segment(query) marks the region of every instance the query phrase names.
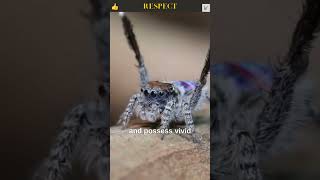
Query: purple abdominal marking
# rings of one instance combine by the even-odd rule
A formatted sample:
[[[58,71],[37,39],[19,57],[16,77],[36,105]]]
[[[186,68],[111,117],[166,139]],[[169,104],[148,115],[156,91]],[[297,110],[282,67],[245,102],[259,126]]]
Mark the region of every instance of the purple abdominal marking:
[[[196,85],[197,84],[193,81],[173,81],[173,84],[177,87],[178,87],[180,91],[185,92],[183,93],[188,94],[190,93],[195,89]]]

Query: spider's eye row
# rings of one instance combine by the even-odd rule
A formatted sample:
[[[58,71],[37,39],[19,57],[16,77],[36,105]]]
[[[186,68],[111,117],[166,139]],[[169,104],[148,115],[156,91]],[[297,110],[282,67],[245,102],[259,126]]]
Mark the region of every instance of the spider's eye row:
[[[153,90],[151,93],[152,98],[153,97],[157,96],[156,95],[156,94]]]
[[[148,91],[146,90],[144,90],[144,94],[147,95],[148,95]]]

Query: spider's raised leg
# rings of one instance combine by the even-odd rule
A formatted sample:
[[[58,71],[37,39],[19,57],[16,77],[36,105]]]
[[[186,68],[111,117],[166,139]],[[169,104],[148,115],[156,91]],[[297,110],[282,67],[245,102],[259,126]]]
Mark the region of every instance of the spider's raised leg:
[[[191,108],[190,104],[188,102],[184,102],[183,107],[183,112],[185,120],[186,128],[190,130],[192,132],[190,132],[193,139],[193,142],[198,143],[201,141],[196,135],[194,124],[194,121],[192,117]]]
[[[202,90],[205,85],[207,81],[206,79],[210,69],[210,49],[209,49],[205,62],[205,64],[201,74],[200,77],[198,85],[195,90],[192,96],[190,101],[190,105],[192,110],[197,106],[197,102],[198,103],[202,93]]]
[[[122,18],[123,25],[125,33],[126,36],[129,44],[132,50],[134,51],[137,62],[138,60],[138,65],[140,77],[140,86],[143,87],[148,83],[149,79],[146,67],[145,66],[143,58],[140,52],[140,50],[138,44],[136,40],[135,33],[134,35],[132,24],[130,20],[125,14],[126,13],[123,12],[119,13]]]
[[[109,124],[106,120],[108,116],[106,109],[107,105],[102,97],[97,100],[97,101],[87,104],[87,113],[88,121],[87,125],[83,131],[81,140],[77,149],[80,154],[79,158],[81,163],[86,167],[87,171],[95,172],[97,176],[100,180],[104,180],[108,178],[109,172],[109,164],[108,166],[109,158],[109,146],[108,148],[109,142]]]
[[[127,125],[132,117],[134,112],[134,107],[135,109],[136,103],[139,101],[140,95],[139,93],[134,95],[129,99],[129,102],[125,110],[120,117],[120,121],[119,119],[118,124],[122,123],[122,125],[123,129],[127,127]]]
[[[161,120],[161,124],[160,129],[164,129],[164,130],[169,128],[170,122],[172,121],[173,117],[173,109],[176,103],[176,100],[174,99],[172,99],[168,101],[163,112],[162,111]],[[165,135],[165,134],[164,132],[161,136],[162,141],[163,140]]]
[[[315,34],[320,30],[319,24],[320,24],[320,0],[307,0],[305,6],[304,6],[302,15],[296,26],[292,39],[291,45],[288,53],[283,61],[279,63],[277,68],[275,69],[272,87],[265,106],[260,114],[256,125],[257,131],[255,138],[259,146],[259,151],[266,151],[270,148],[280,131],[282,126],[283,126],[290,110],[293,97],[294,87],[297,81],[304,73],[307,69],[309,61],[309,56],[311,48],[312,42],[315,38]]]
[[[86,144],[87,148],[84,148],[85,152],[82,152],[83,156],[82,157],[85,161],[87,170],[91,170],[96,173],[99,178],[99,179],[104,180],[108,178],[109,172],[108,164],[109,160],[108,153],[109,138],[108,136],[109,132],[109,128],[107,128],[107,124],[105,122],[101,122],[95,124],[89,128],[88,133],[88,144]]]
[[[71,163],[74,153],[77,144],[81,133],[80,133],[86,125],[88,121],[87,116],[84,105],[79,105],[72,109],[72,110],[66,117],[63,122],[61,132],[57,135],[56,141],[54,145],[50,150],[49,156],[44,163],[35,174],[33,179],[36,180],[40,179],[43,180],[59,180],[63,179],[64,174],[71,169]]]
[[[249,132],[245,131],[242,131],[237,133],[235,137],[236,139],[236,144],[237,148],[236,157],[235,165],[238,170],[238,174],[239,180],[261,180],[262,178],[259,167],[258,166],[257,150],[256,145],[253,138],[252,137]]]

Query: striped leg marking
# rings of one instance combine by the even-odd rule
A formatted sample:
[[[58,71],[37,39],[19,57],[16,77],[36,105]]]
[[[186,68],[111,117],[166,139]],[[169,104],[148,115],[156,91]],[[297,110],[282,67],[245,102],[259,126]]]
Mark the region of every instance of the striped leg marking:
[[[129,100],[129,102],[125,110],[121,116],[120,117],[120,121],[119,119],[118,124],[122,123],[122,127],[123,129],[127,128],[127,126],[130,120],[133,115],[134,111],[134,108],[139,97],[140,97],[139,94],[136,94],[132,96]]]
[[[200,143],[201,139],[200,138],[196,136],[195,130],[194,121],[192,117],[191,107],[189,103],[185,102],[183,105],[183,112],[185,120],[186,128],[191,130],[191,134],[193,141],[193,142],[198,143]]]
[[[175,104],[175,101],[174,100],[170,100],[166,105],[164,110],[161,116],[161,125],[160,129],[168,129],[173,116],[172,113],[173,113],[172,110]],[[164,132],[161,136],[161,140],[163,140],[165,135],[165,134]]]
[[[257,152],[256,144],[247,131],[243,131],[236,134],[238,148],[236,165],[239,169],[239,174],[238,176],[240,180],[262,180],[262,177],[260,171],[258,167]]]

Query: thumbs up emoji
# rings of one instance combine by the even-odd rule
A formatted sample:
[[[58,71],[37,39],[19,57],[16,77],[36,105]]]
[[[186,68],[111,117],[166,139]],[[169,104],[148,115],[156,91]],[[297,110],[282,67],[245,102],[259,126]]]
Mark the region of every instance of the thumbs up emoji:
[[[118,7],[116,3],[114,3],[112,7],[113,12],[114,11],[118,11],[119,7],[119,5]]]

